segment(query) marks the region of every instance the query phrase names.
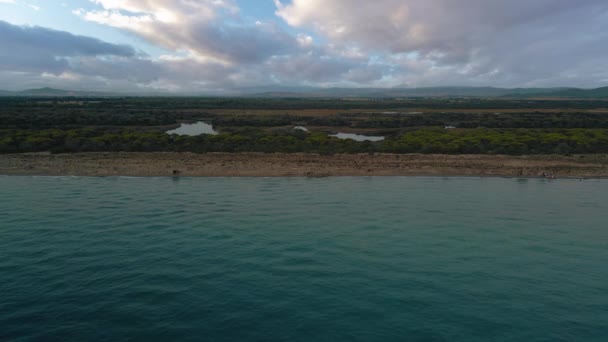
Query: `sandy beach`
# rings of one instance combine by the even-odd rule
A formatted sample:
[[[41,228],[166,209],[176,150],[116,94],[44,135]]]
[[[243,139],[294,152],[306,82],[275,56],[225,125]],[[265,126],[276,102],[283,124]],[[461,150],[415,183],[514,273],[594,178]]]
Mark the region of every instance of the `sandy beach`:
[[[599,178],[608,177],[608,155],[546,156],[456,155],[430,155],[412,154],[402,155],[384,154],[326,155],[306,154],[212,153],[208,154],[176,153],[94,153],[60,154],[31,153],[0,155],[0,175],[65,175],[88,176],[148,176],[255,177],[297,176],[303,177],[352,176],[488,176],[511,177],[541,177],[543,173],[554,174],[557,178],[572,177]]]

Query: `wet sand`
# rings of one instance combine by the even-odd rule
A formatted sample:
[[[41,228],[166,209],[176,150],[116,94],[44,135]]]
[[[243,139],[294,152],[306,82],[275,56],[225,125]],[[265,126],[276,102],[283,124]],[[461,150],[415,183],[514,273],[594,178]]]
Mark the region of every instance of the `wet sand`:
[[[215,153],[203,154],[181,153],[94,153],[60,154],[16,154],[0,155],[0,175],[64,175],[87,176],[151,176],[258,177],[292,176],[313,177],[342,176],[487,176],[510,177],[541,177],[543,173],[554,174],[557,178],[572,177],[599,178],[608,177],[608,155],[546,156],[459,155],[431,155],[409,154],[405,155],[383,154],[327,155],[307,154]]]

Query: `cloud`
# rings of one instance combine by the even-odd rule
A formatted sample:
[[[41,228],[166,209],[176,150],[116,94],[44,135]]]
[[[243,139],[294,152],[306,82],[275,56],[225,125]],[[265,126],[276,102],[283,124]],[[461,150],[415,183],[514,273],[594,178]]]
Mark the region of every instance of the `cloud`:
[[[22,5],[26,6],[33,10],[38,11],[42,10],[41,9],[41,7],[33,4],[27,3],[22,3]],[[0,4],[17,4],[19,3],[15,0],[0,0]]]
[[[237,0],[91,0],[92,8],[73,10],[74,14],[87,21],[115,28],[141,38],[160,48],[167,55],[159,56],[146,55],[132,47],[39,27],[22,27],[0,22],[0,83],[23,79],[14,86],[36,84],[111,90],[152,89],[196,93],[260,85],[358,86],[364,87],[466,85],[519,86],[604,86],[608,80],[608,6],[606,0],[587,0],[575,2],[568,0],[424,0],[275,0],[277,17],[273,18],[253,18],[237,5]]]
[[[190,85],[186,76],[201,74],[191,70],[181,69],[174,64],[151,59],[129,46],[108,43],[95,38],[74,35],[70,33],[41,27],[19,26],[0,21],[0,81],[2,88],[21,89],[31,87],[48,86],[63,87],[73,89],[94,89],[112,91],[130,91],[149,88],[164,82],[168,85],[184,82],[184,86]],[[163,81],[170,78],[174,81]]]
[[[356,85],[357,81],[373,81],[381,79],[384,68],[369,65],[368,57],[352,54],[353,49],[334,48],[317,44],[312,36],[305,33],[287,31],[280,25],[271,21],[256,21],[249,23],[241,17],[240,9],[233,0],[202,0],[198,1],[180,0],[129,0],[125,1],[105,0],[93,0],[100,8],[87,11],[83,9],[75,10],[75,14],[86,20],[121,29],[137,35],[178,55],[185,55],[189,58],[171,58],[161,61],[177,73],[172,78],[181,80],[190,87],[205,86],[225,87],[273,83],[290,84],[347,84]],[[185,63],[189,66],[191,75],[200,75],[201,79],[197,81],[178,72]]]
[[[372,0],[294,0],[289,3],[275,0],[277,8],[276,14],[294,28],[312,30],[336,46],[355,46],[369,54],[376,54],[398,69],[392,79],[408,84],[435,84],[437,74],[459,84],[492,84],[497,85],[554,84],[558,78],[569,84],[575,80],[578,85],[585,77],[589,84],[597,85],[604,77],[595,78],[588,73],[608,65],[597,57],[608,52],[608,2],[601,0],[572,1],[568,0],[514,0],[510,1],[492,0],[426,0]],[[413,61],[421,69],[411,69]]]
[[[100,55],[133,56],[137,53],[131,46],[113,44],[102,41],[98,39],[84,36],[75,35],[68,32],[55,30],[36,26],[21,26],[13,25],[4,21],[0,21],[0,45],[4,54],[9,53],[13,50],[19,50],[19,52],[24,52],[24,50],[31,50],[38,53],[45,52],[57,56],[68,56],[85,55],[89,56]]]
[[[137,51],[132,46],[112,44],[94,38],[74,35],[70,33],[40,27],[18,26],[0,21],[0,80],[1,88],[20,89],[30,87],[47,86],[114,91],[161,90],[188,92],[233,87],[268,81],[268,77],[261,72],[249,72],[246,68],[239,65],[230,66],[216,61],[199,58],[195,55],[177,56],[162,56],[158,58],[152,58]]]
[[[40,11],[41,9],[41,7],[33,4],[32,4],[27,3],[23,4],[30,8],[36,11]]]
[[[94,38],[74,35],[70,33],[40,27],[16,26],[0,20],[0,69],[23,71],[35,71],[61,73],[67,69],[68,59],[81,56],[111,56],[132,57],[137,53],[131,46],[111,44]]]
[[[497,34],[511,28],[536,22],[539,28],[546,28],[544,19],[561,12],[570,12],[579,11],[583,8],[608,8],[608,4],[602,0],[588,0],[575,3],[569,0],[514,0],[510,1],[490,0],[465,0],[456,2],[452,0],[432,0],[428,1],[408,0],[379,0],[375,1],[355,0],[334,0],[330,2],[322,0],[294,0],[290,5],[284,5],[280,0],[275,0],[278,15],[291,25],[297,27],[310,27],[335,42],[360,44],[368,48],[387,50],[393,53],[416,51],[438,51],[459,54],[461,50],[469,48],[477,43],[491,39]]]
[[[87,20],[132,32],[157,45],[173,51],[185,51],[206,58],[226,63],[258,63],[274,55],[290,53],[297,49],[299,45],[297,38],[285,32],[276,25],[263,23],[247,24],[238,16],[239,9],[232,0],[201,0],[197,1],[185,0],[128,0],[124,1],[108,0],[93,0],[102,8],[89,11],[80,9],[74,13]]]

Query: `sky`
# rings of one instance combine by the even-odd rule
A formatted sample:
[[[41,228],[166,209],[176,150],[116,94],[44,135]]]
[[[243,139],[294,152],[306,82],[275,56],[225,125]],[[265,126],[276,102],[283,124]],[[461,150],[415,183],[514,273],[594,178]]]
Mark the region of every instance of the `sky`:
[[[418,87],[441,86],[552,87],[567,86],[588,88],[608,86],[608,0],[245,0],[0,0],[0,90],[18,90],[45,86],[77,90],[195,93],[214,93],[243,88],[274,85],[288,87]]]

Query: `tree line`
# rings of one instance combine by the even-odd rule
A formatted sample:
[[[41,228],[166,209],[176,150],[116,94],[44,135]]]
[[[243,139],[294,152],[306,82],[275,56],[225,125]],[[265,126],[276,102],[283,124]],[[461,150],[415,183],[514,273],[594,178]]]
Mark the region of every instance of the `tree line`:
[[[431,153],[454,154],[547,154],[608,153],[608,129],[489,129],[485,128],[448,130],[435,128],[413,130],[404,134],[378,142],[357,142],[353,140],[342,140],[323,133],[309,133],[290,130],[278,130],[268,133],[262,130],[249,129],[216,135],[187,136],[169,135],[161,131],[144,131],[120,128],[111,130],[98,128],[82,128],[69,130],[55,129],[30,130],[12,129],[0,129],[0,153],[9,153],[51,151],[55,153],[80,152],[136,151],[140,152],[167,151],[204,153],[209,152],[271,152],[346,153]]]

